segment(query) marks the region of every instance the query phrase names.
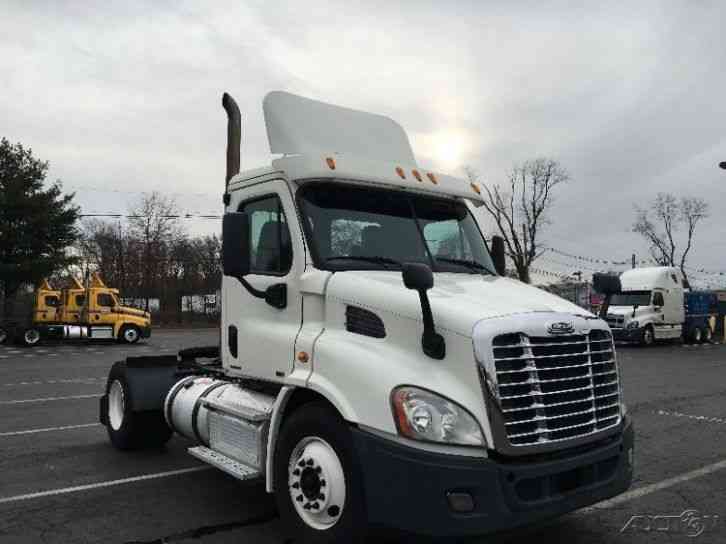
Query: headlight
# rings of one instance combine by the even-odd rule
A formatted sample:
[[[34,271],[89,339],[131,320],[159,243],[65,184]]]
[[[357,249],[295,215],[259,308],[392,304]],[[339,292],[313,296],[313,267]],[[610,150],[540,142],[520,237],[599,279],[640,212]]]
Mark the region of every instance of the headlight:
[[[402,386],[394,390],[391,397],[393,414],[399,434],[411,439],[453,444],[470,445],[484,445],[484,439],[479,425],[471,414],[462,407],[447,399],[428,391],[410,386]]]
[[[639,327],[639,322],[637,321],[632,321],[628,323],[627,328],[628,329],[635,329]]]

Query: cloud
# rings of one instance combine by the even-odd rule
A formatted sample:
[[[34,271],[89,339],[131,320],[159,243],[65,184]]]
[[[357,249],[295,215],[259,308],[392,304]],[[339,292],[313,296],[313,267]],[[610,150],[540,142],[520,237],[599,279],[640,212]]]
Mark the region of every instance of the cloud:
[[[267,90],[282,89],[346,106],[390,115],[406,127],[421,163],[449,169],[472,164],[489,183],[501,180],[513,163],[544,154],[558,158],[571,172],[574,181],[560,191],[546,238],[566,251],[618,259],[646,249],[630,230],[633,203],[643,204],[659,190],[702,195],[712,202],[712,218],[704,226],[693,254],[693,264],[726,270],[718,218],[726,213],[726,174],[714,166],[726,157],[726,134],[723,129],[726,45],[721,23],[726,12],[719,2],[668,2],[611,3],[574,7],[564,2],[365,2],[223,2],[132,2],[108,4],[93,2],[15,2],[5,8],[0,35],[0,117],[4,136],[33,147],[37,155],[52,162],[51,174],[72,186],[118,187],[129,191],[156,188],[171,192],[209,192],[209,198],[181,198],[181,205],[217,210],[224,171],[224,117],[219,102],[223,90],[232,92],[242,108],[245,122],[243,166],[257,166],[270,160],[260,103]],[[123,210],[126,202],[109,194],[78,192],[83,208]],[[195,230],[216,229],[216,225],[192,224]]]

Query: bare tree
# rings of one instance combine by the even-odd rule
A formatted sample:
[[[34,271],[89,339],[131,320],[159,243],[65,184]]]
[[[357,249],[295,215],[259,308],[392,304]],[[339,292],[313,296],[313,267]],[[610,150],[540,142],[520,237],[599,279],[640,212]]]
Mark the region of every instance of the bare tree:
[[[143,256],[142,277],[142,291],[145,302],[145,308],[148,312],[150,294],[155,285],[158,274],[156,272],[163,268],[158,264],[168,259],[168,250],[180,236],[179,217],[175,202],[157,192],[153,192],[142,197],[132,209],[129,219],[129,224],[131,233],[141,246]]]
[[[642,236],[647,241],[652,258],[661,266],[676,266],[680,268],[684,276],[687,277],[685,269],[688,255],[693,245],[693,239],[697,225],[709,215],[709,207],[707,202],[703,199],[695,197],[683,197],[679,200],[672,193],[659,193],[647,209],[636,206],[636,219],[633,225],[633,231]],[[684,227],[685,246],[678,256],[678,248],[679,242],[678,231]]]
[[[547,158],[538,158],[513,166],[505,186],[481,184],[485,189],[484,207],[494,220],[499,232],[504,239],[507,254],[514,264],[519,280],[530,284],[530,267],[533,261],[541,255],[544,249],[540,236],[543,227],[549,223],[548,213],[553,201],[553,189],[571,178],[558,161]],[[466,172],[470,182],[478,182],[478,176],[474,170],[467,167]]]

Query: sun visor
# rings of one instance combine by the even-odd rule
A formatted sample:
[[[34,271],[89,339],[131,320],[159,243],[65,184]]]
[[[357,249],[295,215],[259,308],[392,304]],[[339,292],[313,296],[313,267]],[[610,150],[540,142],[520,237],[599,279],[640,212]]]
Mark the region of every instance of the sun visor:
[[[345,153],[367,159],[415,165],[415,158],[406,133],[400,125],[388,117],[341,107],[279,91],[268,93],[263,102],[263,109],[270,148],[272,153],[295,155],[334,153]]]

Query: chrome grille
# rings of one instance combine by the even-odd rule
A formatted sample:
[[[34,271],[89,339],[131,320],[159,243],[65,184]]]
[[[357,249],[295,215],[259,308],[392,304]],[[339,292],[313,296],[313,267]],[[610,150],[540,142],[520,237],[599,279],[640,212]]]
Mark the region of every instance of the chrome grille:
[[[494,392],[501,406],[508,439],[513,446],[533,445],[570,439],[595,433],[617,425],[620,421],[619,379],[611,333],[605,330],[593,330],[588,333],[545,337],[528,335],[521,333],[497,335],[492,342],[496,376]]]
[[[624,316],[620,315],[608,314],[605,319],[608,325],[612,328],[622,328],[624,325],[624,320],[625,320]]]

